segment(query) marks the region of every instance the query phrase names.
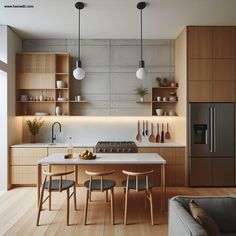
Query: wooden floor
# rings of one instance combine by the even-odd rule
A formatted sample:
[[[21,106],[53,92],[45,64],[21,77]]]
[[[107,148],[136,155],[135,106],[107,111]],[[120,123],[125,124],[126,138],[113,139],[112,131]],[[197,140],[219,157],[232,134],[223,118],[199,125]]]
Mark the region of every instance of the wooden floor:
[[[160,193],[159,189],[154,189],[154,220],[156,225],[152,226],[150,222],[150,217],[149,210],[145,212],[144,205],[144,196],[143,192],[137,193],[132,192],[129,199],[128,218],[129,225],[123,226],[123,192],[121,188],[115,188],[115,226],[110,225],[110,202],[105,203],[105,194],[97,193],[93,193],[92,197],[92,201],[89,205],[88,212],[88,226],[83,226],[83,211],[85,199],[85,188],[77,188],[78,206],[78,210],[74,212],[73,201],[71,201],[70,226],[66,226],[66,197],[65,193],[53,193],[52,205],[53,211],[46,210],[41,213],[40,226],[36,227],[36,188],[16,188],[11,190],[0,197],[0,235],[18,235],[23,236],[30,235],[61,235],[100,236],[127,236],[131,235],[158,236],[164,236],[168,234],[167,225],[167,212],[163,213],[159,212],[160,206],[159,200],[160,198]],[[167,193],[168,198],[177,195],[224,195],[236,193],[236,188],[168,188]]]

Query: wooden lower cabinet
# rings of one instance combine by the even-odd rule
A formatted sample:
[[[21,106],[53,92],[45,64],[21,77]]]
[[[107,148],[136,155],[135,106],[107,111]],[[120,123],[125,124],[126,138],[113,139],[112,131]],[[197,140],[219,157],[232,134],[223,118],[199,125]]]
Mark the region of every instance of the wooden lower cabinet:
[[[56,153],[66,153],[66,148],[51,147],[47,148],[17,148],[13,147],[15,148],[10,148],[10,175],[9,179],[11,185],[36,185],[37,181],[37,161],[51,154]],[[167,161],[166,168],[166,180],[167,186],[185,186],[185,148],[138,148],[138,153],[158,153]],[[85,174],[85,170],[96,171],[106,171],[114,169],[117,171],[112,175],[108,177],[113,179],[117,182],[117,186],[121,186],[121,181],[125,179],[126,175],[122,174],[122,170],[137,171],[147,171],[153,169],[154,173],[150,177],[151,181],[156,185],[154,186],[160,186],[161,174],[161,169],[159,165],[79,165],[78,170],[77,182],[79,185],[83,185],[84,181],[88,180],[88,176]],[[63,172],[73,170],[74,166],[51,165],[51,171],[56,172]],[[87,149],[92,151],[92,147],[88,148],[74,148],[73,151],[75,153],[80,153]],[[67,176],[68,179],[74,179],[74,174],[70,174],[72,175]],[[48,167],[44,167],[45,170],[48,170]]]
[[[146,147],[142,148],[138,148],[138,152],[147,153],[157,153],[161,155],[166,161],[166,182],[167,186],[185,186],[186,184],[186,180],[185,175],[186,177],[185,153],[185,148],[179,148],[175,147],[167,148],[153,148]],[[156,171],[160,171],[160,169]],[[160,183],[160,181],[157,182]]]
[[[35,185],[37,182],[37,161],[47,156],[47,148],[10,148],[9,162],[10,164],[10,174],[9,178],[10,182],[10,185]]]

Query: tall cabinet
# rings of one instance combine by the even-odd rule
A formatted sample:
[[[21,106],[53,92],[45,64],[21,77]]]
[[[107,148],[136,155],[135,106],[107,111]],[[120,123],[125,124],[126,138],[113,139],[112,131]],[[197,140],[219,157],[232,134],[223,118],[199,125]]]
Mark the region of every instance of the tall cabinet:
[[[210,27],[200,26],[187,27],[187,66],[188,88],[188,102],[235,102],[235,44],[235,27],[229,26],[228,27],[222,26]]]
[[[187,26],[181,33],[176,40],[176,71],[175,75],[177,80],[185,80],[187,93],[185,98],[186,102],[186,109],[188,115],[188,102],[228,102],[235,103],[235,93],[236,43],[236,27],[232,26]],[[188,169],[191,174],[195,186],[231,186],[235,184],[235,158],[209,158],[201,157],[188,162]],[[187,139],[189,127],[187,121]],[[188,146],[187,148],[187,153],[189,153]],[[178,61],[181,57],[181,63]]]
[[[16,55],[16,115],[55,115],[56,107],[59,107],[61,111],[60,115],[69,115],[69,87],[70,65],[69,54],[65,53],[21,53]],[[62,81],[59,83],[56,81]]]

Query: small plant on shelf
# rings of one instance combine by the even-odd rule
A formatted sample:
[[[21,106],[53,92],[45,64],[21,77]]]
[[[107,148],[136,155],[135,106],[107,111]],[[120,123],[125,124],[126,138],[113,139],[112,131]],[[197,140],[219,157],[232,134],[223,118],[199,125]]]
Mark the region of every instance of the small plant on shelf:
[[[161,78],[160,77],[156,77],[155,81],[156,79],[156,86],[159,87],[161,86]]]
[[[139,96],[140,97],[140,101],[144,101],[144,96],[148,94],[148,89],[143,87],[144,86],[140,86],[135,89],[135,94]]]
[[[36,135],[38,135],[41,127],[42,127],[42,126],[44,122],[42,119],[42,117],[39,118],[39,119],[35,117],[33,120],[27,120],[26,122],[29,130],[31,134],[31,142],[34,143],[36,142]]]
[[[163,87],[168,87],[169,85],[168,79],[167,78],[163,78],[161,83]]]

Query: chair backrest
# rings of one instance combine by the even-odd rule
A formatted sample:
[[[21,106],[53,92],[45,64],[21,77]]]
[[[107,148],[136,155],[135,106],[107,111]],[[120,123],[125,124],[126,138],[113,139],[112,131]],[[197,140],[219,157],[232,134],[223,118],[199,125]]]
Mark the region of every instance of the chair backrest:
[[[146,182],[146,189],[148,192],[149,186],[149,175],[154,172],[153,170],[142,172],[134,172],[123,170],[122,169],[122,173],[126,174],[127,175],[126,182],[126,189],[128,189],[128,185],[129,183],[130,177],[135,177],[136,185],[135,184],[136,188],[137,193],[139,190],[139,177],[141,176],[145,176]]]
[[[48,172],[43,170],[43,175],[44,173],[45,177],[43,184],[43,188],[45,187],[46,181],[49,176],[49,180],[48,191],[51,191],[51,185],[52,177],[60,177],[59,182],[59,187],[58,191],[61,192],[62,190],[62,177],[73,173],[76,171],[72,170],[74,171],[62,172]]]
[[[85,169],[85,173],[90,176],[89,185],[89,191],[93,190],[92,189],[92,183],[93,177],[100,177],[101,184],[101,188],[100,191],[102,192],[104,191],[103,184],[103,176],[109,175],[115,173],[115,170],[108,171],[102,172],[93,172],[86,170]]]

